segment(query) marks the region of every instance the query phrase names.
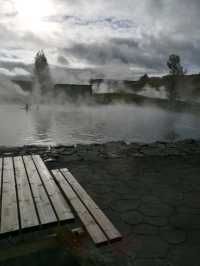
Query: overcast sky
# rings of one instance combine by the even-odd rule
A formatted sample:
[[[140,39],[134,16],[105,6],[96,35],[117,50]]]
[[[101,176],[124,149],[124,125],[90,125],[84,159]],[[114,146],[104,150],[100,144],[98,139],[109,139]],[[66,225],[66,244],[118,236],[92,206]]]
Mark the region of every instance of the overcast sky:
[[[13,76],[17,74],[23,75],[30,71],[27,65],[33,63],[35,53],[40,49],[44,49],[50,63],[68,68],[89,68],[106,69],[114,71],[137,73],[163,74],[167,72],[166,62],[169,54],[176,53],[180,55],[184,66],[190,72],[200,72],[200,0],[194,0],[97,0],[0,0],[0,73]]]

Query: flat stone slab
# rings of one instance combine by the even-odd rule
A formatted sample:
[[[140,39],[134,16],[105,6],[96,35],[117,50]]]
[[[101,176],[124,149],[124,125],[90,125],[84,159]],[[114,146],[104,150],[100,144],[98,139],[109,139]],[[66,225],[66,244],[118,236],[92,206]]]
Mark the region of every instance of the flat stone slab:
[[[163,261],[160,259],[136,259],[134,265],[135,266],[165,266]]]
[[[162,239],[170,244],[178,244],[183,243],[186,239],[186,232],[185,232],[181,230],[165,229],[160,231],[160,235]]]
[[[172,217],[171,216],[170,222],[173,227],[178,229],[182,229],[187,231],[188,230],[195,230],[200,229],[200,215],[184,214],[179,214]]]
[[[147,203],[152,204],[157,204],[161,203],[160,199],[158,197],[154,196],[152,196],[144,195],[142,198],[142,202],[146,203],[149,204]]]
[[[200,192],[194,192],[194,191],[190,193],[184,193],[184,205],[185,205],[192,208],[199,208],[200,210]]]
[[[173,208],[166,204],[157,204],[149,202],[150,203],[142,203],[139,209],[143,214],[147,216],[158,217],[166,217],[170,216],[173,212]]]
[[[132,200],[125,199],[121,200],[113,201],[110,205],[110,207],[114,210],[118,212],[125,213],[125,212],[134,210],[138,208],[140,201],[135,199],[136,200]]]
[[[160,239],[158,236],[142,236],[138,237],[135,237],[135,245],[132,250],[136,250],[138,259],[139,258],[161,258],[166,256],[168,248],[168,244]]]
[[[200,261],[200,246],[189,246],[185,245],[181,247],[174,247],[169,253],[168,258],[165,262],[169,264],[167,265],[183,266],[198,266]]]
[[[159,231],[157,227],[155,226],[154,226],[147,224],[141,224],[134,226],[133,231],[133,232],[140,235],[157,235]]]
[[[141,223],[143,221],[143,217],[139,212],[135,211],[128,211],[124,213],[121,216],[122,220],[126,223],[131,225],[135,225]]]

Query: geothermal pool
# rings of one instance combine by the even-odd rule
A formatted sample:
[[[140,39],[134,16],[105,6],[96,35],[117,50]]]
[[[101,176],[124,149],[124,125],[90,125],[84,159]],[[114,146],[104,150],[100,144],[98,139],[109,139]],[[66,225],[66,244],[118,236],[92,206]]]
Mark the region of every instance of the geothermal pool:
[[[12,146],[21,145],[51,145],[64,144],[69,145],[83,143],[81,144],[99,143],[111,141],[123,140],[127,142],[137,142],[170,141],[188,138],[200,139],[200,115],[196,113],[182,112],[172,112],[153,106],[119,105],[90,107],[84,106],[79,107],[66,105],[60,106],[53,105],[36,107],[32,106],[30,110],[26,111],[22,105],[4,105],[0,105],[0,145]]]

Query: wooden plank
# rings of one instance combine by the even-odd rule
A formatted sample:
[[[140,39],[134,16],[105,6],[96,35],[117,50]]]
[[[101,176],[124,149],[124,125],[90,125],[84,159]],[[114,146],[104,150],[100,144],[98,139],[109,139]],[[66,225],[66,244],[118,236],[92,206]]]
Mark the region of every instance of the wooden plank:
[[[19,209],[21,224],[21,229],[22,229],[39,225],[39,223],[32,196],[29,184],[23,162],[22,157],[14,157],[14,164],[16,180],[18,195],[19,205]]]
[[[38,170],[44,186],[45,186],[53,205],[57,214],[59,220],[62,221],[72,221],[74,220],[74,216],[69,205],[59,189],[52,176],[47,168],[39,155],[32,156]]]
[[[63,168],[65,169],[60,169],[61,173],[65,176],[66,179],[80,198],[82,202],[83,202],[90,212],[94,217],[97,222],[105,233],[109,240],[117,240],[122,238],[122,237],[120,233],[113,225],[107,217],[96,204],[93,200],[83,188],[69,171],[67,168]]]
[[[107,242],[107,238],[106,237],[91,215],[72,189],[59,170],[53,170],[52,173],[55,179],[58,183],[60,187],[60,188],[68,199],[70,203],[76,212],[89,234],[92,239],[96,245],[99,245]]]
[[[45,224],[58,222],[57,221],[57,219],[53,209],[41,181],[36,168],[32,159],[31,156],[23,156],[23,158],[31,187],[33,195],[34,200],[39,218],[41,224]]]
[[[16,195],[15,182],[13,165],[12,158],[10,157],[6,157],[3,161],[3,181],[2,196],[2,200],[1,221],[1,228],[0,233],[12,232],[13,231],[19,230],[18,210],[17,205],[17,199]]]

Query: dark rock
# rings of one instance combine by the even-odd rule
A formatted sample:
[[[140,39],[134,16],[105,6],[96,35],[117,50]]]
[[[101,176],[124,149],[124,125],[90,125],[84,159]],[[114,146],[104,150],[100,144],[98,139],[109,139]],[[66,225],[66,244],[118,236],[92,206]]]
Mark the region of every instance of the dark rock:
[[[138,236],[140,237],[135,237],[135,243],[133,243],[133,248],[137,255],[137,258],[162,258],[166,256],[168,248],[168,244],[167,244],[163,241],[157,236]]]
[[[158,259],[137,259],[135,262],[134,266],[167,266],[169,265],[164,265],[164,262],[160,259],[156,258]]]
[[[124,212],[134,210],[139,206],[139,200],[124,200],[126,199],[123,200],[113,201],[111,205],[110,205],[112,209],[113,209],[118,212]]]
[[[160,235],[162,239],[166,241],[170,244],[179,244],[184,242],[186,238],[186,233],[184,231],[180,230],[166,229],[168,230],[161,230]]]
[[[200,229],[200,215],[184,214],[178,214],[171,217],[170,222],[173,227],[179,229],[187,230],[191,230]]]
[[[168,205],[164,204],[160,204],[142,203],[140,207],[140,211],[145,215],[147,216],[158,217],[167,217],[171,215],[173,211],[173,208]]]
[[[146,223],[157,226],[164,226],[168,224],[168,219],[165,217],[155,217],[145,216],[144,221]]]
[[[200,208],[191,208],[183,206],[181,206],[177,208],[177,211],[180,215],[181,213],[184,214],[189,214],[200,215]]]
[[[189,207],[194,208],[200,208],[200,193],[198,192],[192,192],[190,193],[185,193],[184,196],[184,204]]]
[[[190,231],[187,233],[188,237],[187,238],[189,247],[191,245],[200,245],[200,231],[194,230],[196,231]]]
[[[153,204],[157,204],[161,202],[160,201],[158,197],[145,195],[145,196],[142,197],[142,201],[145,203]]]
[[[121,215],[122,220],[126,223],[131,225],[135,225],[141,223],[143,221],[143,217],[142,216],[139,212],[135,211],[128,211],[122,214]]]
[[[170,252],[168,258],[166,262],[166,265],[183,266],[196,266],[200,265],[200,245],[196,246],[189,245],[191,246],[186,245],[184,246],[178,246],[173,248]]]
[[[140,224],[135,226],[134,225],[133,232],[140,235],[154,235],[158,234],[158,228],[155,226],[150,225],[146,224]]]
[[[141,152],[145,155],[160,155],[160,156],[165,154],[166,152],[166,146],[162,144],[151,144],[147,146],[143,146],[140,151]]]

